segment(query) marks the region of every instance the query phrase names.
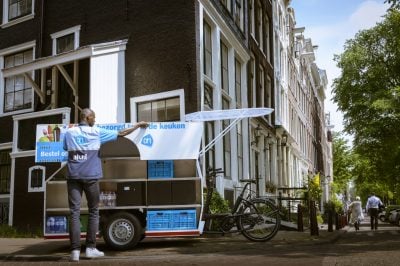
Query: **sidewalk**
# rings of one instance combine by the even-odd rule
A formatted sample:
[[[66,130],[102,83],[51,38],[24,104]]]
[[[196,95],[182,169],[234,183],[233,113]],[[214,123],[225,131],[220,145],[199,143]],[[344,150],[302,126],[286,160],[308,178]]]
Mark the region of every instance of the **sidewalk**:
[[[311,236],[308,230],[304,232],[290,231],[279,231],[274,238],[267,242],[252,242],[237,234],[230,236],[203,236],[194,238],[162,239],[145,239],[140,247],[140,256],[150,256],[155,253],[168,255],[172,254],[171,248],[177,249],[181,246],[189,247],[187,246],[199,247],[205,253],[210,252],[214,252],[216,246],[227,249],[232,248],[234,249],[241,246],[246,242],[254,246],[266,243],[273,246],[286,245],[317,245],[331,243],[335,242],[341,235],[349,230],[349,225],[339,230],[333,230],[333,232],[328,232],[328,225],[323,225],[319,230],[319,236]],[[25,238],[0,238],[0,261],[66,261],[68,260],[69,250],[69,240],[65,239],[61,240],[52,240]],[[98,248],[105,251],[108,256],[120,255],[127,256],[134,256],[138,253],[135,248],[129,251],[119,252],[112,251],[107,249],[102,239],[98,241]]]

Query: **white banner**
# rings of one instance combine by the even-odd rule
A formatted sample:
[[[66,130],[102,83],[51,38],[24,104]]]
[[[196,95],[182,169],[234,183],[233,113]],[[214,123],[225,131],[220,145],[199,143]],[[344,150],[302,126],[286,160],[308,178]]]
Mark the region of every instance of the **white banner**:
[[[199,155],[199,151],[203,132],[203,123],[197,122],[152,122],[147,129],[139,129],[130,134],[125,137],[135,143],[139,150],[141,160],[167,160],[190,159],[197,159]]]

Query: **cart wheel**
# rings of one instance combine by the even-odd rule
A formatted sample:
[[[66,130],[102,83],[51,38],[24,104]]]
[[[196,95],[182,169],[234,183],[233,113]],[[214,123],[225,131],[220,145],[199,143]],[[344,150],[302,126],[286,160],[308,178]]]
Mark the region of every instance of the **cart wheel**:
[[[119,212],[121,213],[116,213],[107,219],[106,226],[104,232],[104,239],[107,245],[113,249],[118,250],[126,250],[132,248],[140,241],[143,234],[143,229],[137,217],[129,213],[125,212]]]

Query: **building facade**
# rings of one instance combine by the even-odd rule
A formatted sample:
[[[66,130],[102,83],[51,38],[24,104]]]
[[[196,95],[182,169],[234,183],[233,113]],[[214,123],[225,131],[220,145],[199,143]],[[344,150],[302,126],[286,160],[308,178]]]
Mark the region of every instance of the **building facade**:
[[[0,123],[3,128],[0,132],[0,222],[27,229],[43,226],[43,182],[61,167],[61,163],[35,164],[35,125],[41,123],[77,123],[80,108],[89,107],[96,111],[96,123],[108,123],[145,121],[183,121],[185,114],[197,111],[259,107],[269,107],[275,110],[272,115],[255,119],[244,119],[219,142],[201,159],[203,170],[209,167],[223,168],[226,172],[217,178],[217,189],[224,198],[232,202],[236,196],[236,189],[241,178],[258,178],[257,191],[262,196],[276,193],[273,187],[300,186],[301,177],[306,171],[323,171],[324,153],[329,154],[322,137],[324,131],[323,86],[324,78],[320,75],[317,83],[297,78],[304,73],[312,79],[324,72],[312,67],[313,61],[304,62],[290,54],[290,38],[297,40],[287,26],[294,23],[294,16],[289,7],[290,1],[272,0],[196,0],[180,1],[166,0],[66,1],[23,0],[19,1],[3,0],[0,6]],[[205,122],[204,146],[228,125],[229,121]],[[296,75],[296,87],[304,93],[302,103],[298,103],[290,81],[292,75]],[[298,122],[292,126],[290,105]]]

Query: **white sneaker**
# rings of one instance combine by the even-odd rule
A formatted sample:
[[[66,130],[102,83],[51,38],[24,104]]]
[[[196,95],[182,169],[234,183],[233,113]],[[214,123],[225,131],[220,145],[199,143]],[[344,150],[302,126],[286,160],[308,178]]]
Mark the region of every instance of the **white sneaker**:
[[[79,262],[80,252],[80,250],[74,250],[71,252],[70,261]]]
[[[86,248],[86,257],[89,258],[93,258],[102,257],[104,256],[104,252],[99,251],[97,248]]]

